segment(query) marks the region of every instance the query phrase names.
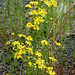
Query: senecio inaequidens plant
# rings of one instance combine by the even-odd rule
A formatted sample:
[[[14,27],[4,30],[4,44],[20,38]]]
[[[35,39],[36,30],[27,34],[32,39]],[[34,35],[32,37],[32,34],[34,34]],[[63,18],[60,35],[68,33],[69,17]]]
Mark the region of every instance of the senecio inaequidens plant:
[[[43,56],[41,52],[42,47],[47,46],[48,45],[49,47],[49,45],[48,41],[44,40],[43,40],[40,42],[42,46],[41,49],[36,50],[34,54],[34,51],[32,47],[32,42],[33,40],[31,36],[27,36],[22,34],[18,34],[18,37],[21,38],[25,38],[26,41],[22,42],[16,41],[11,42],[9,41],[5,44],[10,45],[12,45],[14,47],[12,48],[15,53],[14,54],[14,58],[17,59],[22,58],[20,59],[24,58],[23,55],[26,55],[24,60],[25,60],[26,63],[27,61],[29,66],[34,68],[34,72],[35,70],[36,72],[37,68],[41,70],[46,72],[47,73],[51,75],[55,75],[56,74],[54,70],[53,72],[53,67],[52,66],[48,66],[45,62],[44,58],[42,58]],[[53,57],[49,57],[50,61],[53,62],[58,61]],[[11,34],[12,36],[12,33]],[[59,44],[58,43],[58,45],[59,45]]]
[[[57,61],[53,56],[49,56],[49,54],[47,58],[46,59],[45,52],[48,52],[48,47],[51,47],[51,43],[44,39],[40,41],[39,41],[41,45],[39,46],[42,48],[34,50],[33,44],[35,40],[34,41],[34,37],[32,38],[33,37],[29,35],[17,34],[17,37],[19,38],[16,42],[15,40],[10,42],[11,41],[9,41],[5,43],[9,46],[10,44],[12,47],[12,49],[14,53],[14,59],[24,59],[25,63],[27,63],[29,67],[26,69],[29,69],[30,68],[32,73],[33,72],[34,72],[40,75],[48,74],[50,75],[54,75],[56,74],[53,68],[53,65],[51,65],[55,62],[57,62]],[[41,29],[40,28],[40,24],[45,22],[45,17],[47,17],[47,15],[49,12],[48,13],[46,9],[39,6],[39,2],[35,1],[30,1],[29,4],[28,4],[24,7],[30,8],[28,9],[33,9],[31,12],[31,10],[27,13],[33,17],[32,20],[32,22],[28,22],[26,25],[26,26],[29,30],[32,29],[32,31],[37,32],[35,31],[39,31],[39,33]],[[50,8],[51,6],[53,7],[57,7],[57,2],[54,0],[49,0],[51,1],[47,0],[40,0],[41,2],[42,3],[46,5],[46,7]],[[55,45],[57,45],[61,47],[62,47],[61,43],[55,42]],[[12,35],[14,38],[15,33],[11,33],[11,37]],[[53,17],[50,17],[49,20],[52,21],[53,19]],[[51,38],[51,42],[53,39],[54,38]],[[43,72],[42,73],[42,74],[39,73]],[[33,71],[32,69],[33,67]]]

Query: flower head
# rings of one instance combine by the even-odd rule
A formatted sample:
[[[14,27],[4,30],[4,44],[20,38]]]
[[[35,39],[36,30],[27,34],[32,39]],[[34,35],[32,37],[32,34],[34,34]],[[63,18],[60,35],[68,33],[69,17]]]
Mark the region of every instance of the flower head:
[[[25,38],[29,41],[33,41],[32,37],[30,36],[29,36]]]
[[[13,37],[15,33],[11,33],[11,34]]]
[[[30,12],[29,11],[29,15],[38,15],[39,11],[35,10],[34,10]]]
[[[19,34],[17,35],[20,37],[24,37],[25,39],[26,35],[20,34]]]
[[[28,62],[29,66],[31,67],[32,66],[32,62]]]
[[[42,40],[41,43],[43,45],[47,45],[49,43],[45,40]]]
[[[35,30],[39,30],[39,26],[37,25],[33,25],[33,29]]]
[[[38,2],[36,1],[30,1],[29,3],[33,5],[38,5]]]
[[[16,59],[22,58],[21,54],[18,52],[16,52],[14,56],[14,58],[18,58]]]
[[[39,11],[39,15],[42,15],[40,16],[45,17],[46,13],[47,15],[46,9],[41,9],[43,10]]]
[[[8,45],[10,45],[10,41],[9,41],[5,43]]]
[[[32,45],[31,42],[27,41],[24,43],[27,43],[30,47]]]
[[[50,18],[51,22],[53,19],[54,18]]]
[[[39,57],[43,56],[42,55],[40,52],[36,51],[35,55],[37,55]]]
[[[25,7],[31,8],[31,5],[29,4],[28,3]]]
[[[49,57],[49,59],[51,59],[53,61],[58,61],[53,57]]]
[[[33,54],[33,49],[29,47],[27,49],[26,47],[28,54],[32,54],[33,56],[34,52]]]
[[[20,42],[18,41],[13,41],[15,42],[12,42],[12,45],[16,46],[14,45],[20,45]]]
[[[56,42],[56,45],[61,46],[61,43]]]
[[[31,22],[29,22],[25,25],[29,28],[31,28],[33,26]]]

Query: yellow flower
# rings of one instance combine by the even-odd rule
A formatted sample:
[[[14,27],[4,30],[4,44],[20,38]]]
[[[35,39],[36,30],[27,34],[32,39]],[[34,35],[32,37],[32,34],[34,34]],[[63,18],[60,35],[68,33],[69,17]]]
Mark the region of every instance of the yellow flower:
[[[15,33],[12,33],[10,34],[14,36]]]
[[[29,11],[29,15],[38,15],[39,11],[35,10],[34,10],[30,12]]]
[[[24,7],[28,7],[31,8],[31,6],[32,5],[28,4]]]
[[[41,50],[38,51],[41,52]]]
[[[39,30],[39,26],[37,25],[33,25],[33,29],[35,30]]]
[[[5,43],[8,45],[10,45],[10,41],[9,41]]]
[[[35,18],[32,20],[34,20],[34,24],[40,24],[40,23],[37,17],[33,17]]]
[[[35,55],[37,55],[39,57],[43,56],[42,55],[40,52],[36,51]]]
[[[33,41],[32,37],[30,36],[29,36],[25,38],[29,41]]]
[[[25,39],[26,35],[20,34],[19,34],[17,35],[20,37],[24,37]]]
[[[45,72],[48,73],[48,71]]]
[[[38,68],[41,68],[39,69],[43,70],[47,67],[43,64],[39,65]]]
[[[39,6],[37,10],[39,12],[41,9]]]
[[[47,67],[47,69],[46,73],[51,74],[49,75],[54,75],[55,74],[53,70],[53,67]]]
[[[46,60],[41,60],[41,58],[38,58],[35,63],[39,65],[39,66],[45,63],[43,62]]]
[[[38,19],[40,22],[44,22],[45,20],[44,21],[43,17],[38,17]]]
[[[16,41],[12,42],[12,45],[16,46],[14,45],[20,45],[19,41]]]
[[[22,47],[22,45],[17,45],[17,49],[21,49]]]
[[[31,28],[33,26],[32,23],[29,22],[25,25],[29,28]]]
[[[53,61],[58,61],[53,57],[48,57]]]
[[[61,46],[61,43],[56,42],[56,45]]]
[[[17,48],[13,47],[13,50],[16,51],[17,51]]]
[[[26,49],[26,47],[25,46],[19,45],[18,48],[21,49]]]
[[[55,75],[56,74],[55,71],[49,71],[49,74],[51,75]]]
[[[31,61],[30,63],[29,61],[28,63],[31,68],[32,64]]]
[[[27,43],[30,47],[32,45],[31,42],[27,41],[24,43]]]
[[[52,3],[54,7],[57,7],[57,3],[58,2],[54,1]]]
[[[23,48],[19,50],[19,53],[24,54],[26,54],[26,50]]]
[[[40,14],[43,18],[47,13],[45,9],[41,9],[43,10],[39,11],[39,16]]]
[[[17,52],[16,54],[15,52],[14,58],[18,58],[16,59],[22,58],[21,54]]]
[[[54,0],[49,0],[51,1],[45,0],[44,1],[44,3],[49,7],[53,5],[55,7],[57,7],[57,2]]]
[[[50,39],[53,40],[53,38]]]
[[[34,21],[39,19],[36,17],[35,16],[33,20],[34,20]]]
[[[32,56],[34,54],[32,50],[31,53]]]
[[[29,3],[33,5],[38,5],[38,2],[36,1],[30,1]]]
[[[52,6],[52,3],[49,1],[45,1],[45,3],[48,7]]]
[[[43,18],[38,16],[39,17],[34,17],[33,21],[34,19],[34,24],[40,24],[40,22],[44,22],[44,19]]]
[[[50,20],[53,20],[53,18],[50,18]]]
[[[49,71],[53,70],[53,67],[47,67],[48,72]]]
[[[29,47],[27,48],[26,48],[28,52],[28,54],[32,54],[33,55],[34,54],[32,50],[33,50],[33,49]]]
[[[43,45],[47,45],[49,43],[45,40],[42,40],[41,43]]]

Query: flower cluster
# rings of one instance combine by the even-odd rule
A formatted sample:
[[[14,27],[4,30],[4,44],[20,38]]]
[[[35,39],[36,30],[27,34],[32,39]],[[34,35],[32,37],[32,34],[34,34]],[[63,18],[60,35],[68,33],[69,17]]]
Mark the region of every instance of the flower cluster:
[[[47,74],[51,75],[55,75],[56,74],[54,70],[53,72],[53,67],[47,67],[45,64],[45,60],[44,60],[40,58],[36,59],[35,57],[34,61],[35,59],[35,63],[29,62],[28,63],[30,67],[34,67],[34,70],[38,69],[37,68],[41,69],[41,70],[46,72]]]
[[[16,40],[16,41],[9,42],[11,41],[9,41],[5,44],[10,45],[11,43],[14,54],[14,58],[17,59],[22,59],[22,57],[25,61],[30,66],[28,67],[33,67],[36,72],[36,70],[37,68],[41,70],[50,75],[55,75],[56,74],[54,70],[53,72],[53,67],[52,67],[49,65],[47,65],[47,62],[50,63],[47,61],[44,61],[47,59],[44,59],[44,55],[46,55],[40,50],[44,50],[46,47],[51,47],[50,41],[49,43],[48,41],[44,39],[45,40],[41,40],[40,44],[42,45],[39,45],[43,47],[39,47],[42,49],[37,49],[37,47],[35,51],[34,48],[33,41],[35,41],[30,35],[29,37],[29,33],[27,37],[27,35],[20,34],[16,35],[19,37],[17,38],[21,38],[20,41]],[[44,19],[47,14],[46,9],[42,8],[44,7],[40,8],[39,5],[40,4],[36,1],[30,1],[29,4],[28,4],[24,7],[30,8],[34,8],[34,10],[30,11],[28,14],[33,16],[32,21],[32,23],[30,22],[29,21],[26,25],[27,28],[32,28],[34,30],[40,30],[40,26],[45,20]],[[54,0],[49,0],[51,1],[47,0],[39,0],[43,2],[44,2],[45,6],[51,7],[52,6],[56,7],[57,6],[57,2]],[[51,62],[56,62],[57,60],[53,57],[49,57],[50,55],[48,57]],[[61,44],[56,42],[55,44],[59,46],[61,46]],[[16,34],[12,33],[10,34],[13,36]],[[53,19],[54,18],[50,18],[51,22]],[[47,51],[48,48],[45,50]],[[23,57],[25,55],[24,59]]]
[[[17,41],[13,41],[12,43],[13,47],[14,52],[15,50],[14,58],[18,58],[16,59],[22,58],[22,55],[27,53],[33,55],[34,53],[33,54],[33,49],[31,47],[32,43],[30,42],[33,41],[32,37],[30,36],[25,37],[27,36],[22,34],[21,34],[17,34],[19,35],[17,36],[21,38],[22,37],[26,39],[26,41],[22,43],[22,42]],[[9,45],[10,43],[10,41],[7,41],[9,42],[5,43]],[[27,44],[28,47],[26,47]],[[25,44],[26,44],[26,45],[25,46]]]
[[[30,9],[32,5],[34,9],[35,7],[35,9],[29,12],[29,16],[30,15],[38,16],[33,18],[34,23],[33,21],[34,24],[33,24],[30,22],[29,22],[26,24],[27,28],[31,28],[32,26],[33,30],[40,30],[39,26],[38,26],[40,23],[46,21],[42,18],[45,17],[47,13],[46,11],[47,10],[43,8],[43,9],[38,6],[38,2],[36,1],[30,1],[29,4],[28,4],[24,7],[29,7]]]
[[[41,58],[44,56],[42,54],[40,49],[34,52],[33,48],[31,47],[32,45],[33,38],[31,36],[27,36],[22,34],[18,34],[17,36],[20,38],[25,38],[25,41],[24,42],[14,41],[11,42],[9,41],[6,43],[7,44],[9,45],[11,43],[12,46],[13,46],[13,50],[15,53],[14,53],[14,57],[15,59],[22,59],[23,58],[23,55],[26,55],[26,57],[25,57],[25,61],[28,61],[27,63],[29,64],[30,67],[33,67],[35,71],[38,68],[41,69],[42,71],[45,71],[45,73],[50,74],[50,75],[55,75],[55,72],[53,71],[53,67],[49,67],[46,65],[45,60]],[[49,45],[48,41],[44,40],[41,41],[42,46]],[[54,57],[49,57],[51,61],[52,60],[52,61],[58,61]],[[32,60],[29,59],[31,58],[32,55]],[[26,59],[26,58],[28,58]],[[27,60],[28,59],[28,60]],[[32,62],[33,61],[33,62]]]
[[[54,0],[49,0],[51,1],[47,0],[40,0],[42,1],[49,7],[53,6],[56,7],[57,7],[57,2]]]

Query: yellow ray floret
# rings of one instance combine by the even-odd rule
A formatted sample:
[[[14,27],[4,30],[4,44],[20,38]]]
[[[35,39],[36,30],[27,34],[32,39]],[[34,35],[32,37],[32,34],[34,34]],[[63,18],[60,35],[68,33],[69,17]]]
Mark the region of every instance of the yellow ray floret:
[[[10,41],[9,41],[5,43],[8,45],[10,45]]]
[[[26,35],[20,34],[19,34],[17,35],[20,37],[24,37],[25,39]]]

